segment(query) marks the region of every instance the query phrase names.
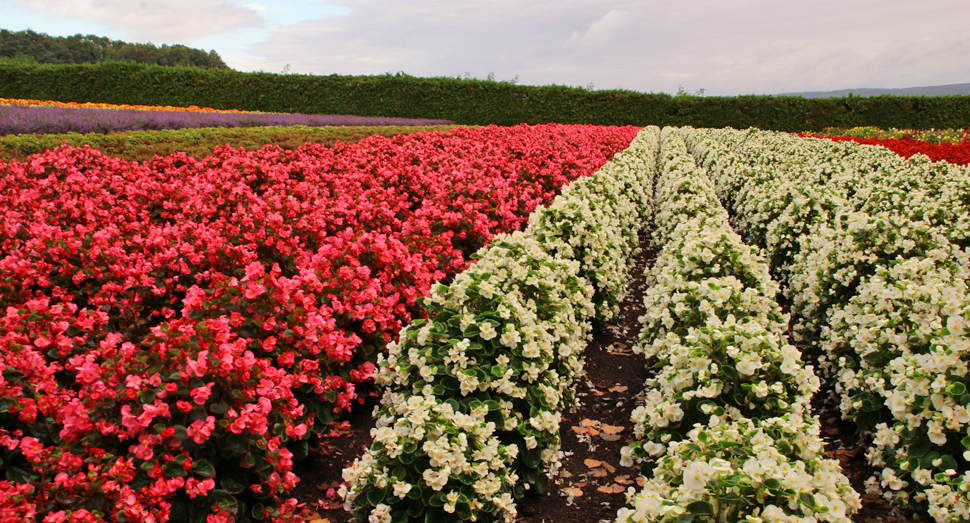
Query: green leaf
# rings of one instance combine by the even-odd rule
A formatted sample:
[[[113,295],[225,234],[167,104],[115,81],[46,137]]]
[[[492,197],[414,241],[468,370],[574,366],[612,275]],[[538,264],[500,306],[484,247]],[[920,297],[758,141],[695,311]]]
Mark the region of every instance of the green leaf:
[[[702,501],[699,501],[688,504],[686,508],[691,514],[698,515],[713,515],[713,508],[708,502]]]
[[[385,498],[386,494],[386,489],[373,488],[368,491],[366,497],[367,501],[370,506],[376,506],[382,502]]]
[[[144,391],[139,394],[139,399],[140,403],[145,404],[153,403],[156,397],[155,390],[149,389]]]
[[[407,514],[410,518],[415,519],[419,517],[424,511],[424,507],[423,503],[412,502],[408,504],[407,510]]]
[[[523,463],[528,467],[532,469],[538,468],[541,462],[541,456],[537,448],[532,449],[527,449],[520,454],[522,458]]]
[[[241,455],[248,453],[250,449],[250,443],[248,439],[241,434],[234,434],[234,433],[227,436],[225,444],[225,449]]]
[[[944,455],[940,457],[942,461],[939,470],[945,471],[952,470],[958,470],[957,468],[958,466],[956,460],[952,456],[948,455]]]
[[[419,485],[412,485],[412,488],[408,491],[407,497],[412,500],[419,500],[423,498],[424,489]]]
[[[781,488],[781,482],[774,478],[769,478],[764,481],[763,484],[766,488],[774,490]]]
[[[192,462],[192,469],[198,474],[204,477],[211,478],[215,478],[215,467],[211,463],[206,460],[202,459],[203,460],[196,460]]]
[[[921,457],[925,455],[930,449],[931,443],[926,436],[921,435],[915,438],[915,441],[911,445],[909,454],[913,457]]]
[[[169,462],[162,466],[163,473],[169,477],[184,477],[188,475],[188,473],[182,465],[173,461]]]
[[[40,476],[34,472],[32,467],[28,466],[8,466],[6,470],[6,479],[12,483],[27,484],[35,480],[39,479]]]
[[[814,497],[804,492],[799,492],[799,502],[804,505],[812,509],[816,508],[815,507],[815,502]]]
[[[956,397],[961,396],[966,393],[966,388],[964,384],[960,382],[954,382],[947,387],[949,395]]]
[[[244,474],[238,473],[231,474],[220,474],[219,481],[220,487],[231,494],[238,494],[247,489],[248,483]]]
[[[535,483],[536,490],[538,494],[543,494],[547,491],[549,486],[549,482],[548,478],[545,474],[540,472],[537,477]]]
[[[206,499],[208,505],[217,504],[224,510],[230,513],[231,516],[235,516],[239,510],[239,504],[235,497],[225,490],[218,489],[210,492]]]

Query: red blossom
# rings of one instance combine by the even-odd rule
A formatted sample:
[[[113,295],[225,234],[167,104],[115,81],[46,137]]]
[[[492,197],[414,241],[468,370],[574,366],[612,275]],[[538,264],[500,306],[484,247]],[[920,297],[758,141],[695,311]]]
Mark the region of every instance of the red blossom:
[[[903,157],[908,158],[916,154],[922,154],[928,157],[933,161],[946,161],[950,163],[961,165],[970,165],[970,141],[964,141],[959,144],[944,142],[934,143],[906,137],[897,139],[893,138],[886,139],[837,136],[816,136],[811,137],[828,139],[835,141],[850,141],[866,145],[875,145],[882,146]]]
[[[107,157],[91,149],[64,147],[0,166],[0,367],[1,371],[0,460],[16,459],[33,475],[27,484],[0,481],[0,520],[87,521],[94,516],[83,507],[93,499],[108,520],[168,521],[174,496],[193,498],[193,517],[229,522],[233,515],[210,499],[220,474],[229,469],[250,483],[238,497],[250,512],[257,502],[281,513],[296,503],[283,494],[297,483],[288,443],[318,434],[336,435],[333,417],[351,409],[374,372],[377,355],[417,313],[416,301],[434,282],[466,268],[472,254],[496,234],[521,228],[537,205],[548,203],[567,182],[592,173],[631,142],[638,128],[552,125],[489,127],[374,138],[330,148],[310,143],[290,152],[273,146],[250,152],[226,147],[199,161],[180,153],[140,164]]]

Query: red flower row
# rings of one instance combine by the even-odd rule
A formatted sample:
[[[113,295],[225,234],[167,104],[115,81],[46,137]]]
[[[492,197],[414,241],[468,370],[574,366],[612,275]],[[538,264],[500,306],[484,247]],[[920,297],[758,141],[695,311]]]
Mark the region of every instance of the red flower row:
[[[850,141],[867,145],[880,145],[903,157],[908,158],[916,154],[924,154],[933,161],[946,161],[950,163],[961,165],[970,165],[970,142],[965,141],[959,144],[944,142],[934,143],[911,138],[891,139],[833,136],[817,136],[811,135],[815,138],[823,138],[835,141]]]
[[[0,359],[0,459],[8,480],[0,481],[0,521],[38,518],[47,521],[161,521],[200,518],[224,522],[241,511],[272,519],[296,502],[284,495],[298,480],[291,471],[292,460],[338,428],[334,417],[359,400],[355,385],[371,378],[377,354],[416,313],[415,300],[436,281],[465,268],[469,256],[497,233],[521,228],[537,205],[548,203],[568,181],[592,173],[633,140],[637,128],[547,125],[424,133],[326,148],[312,143],[290,152],[272,146],[253,152],[223,148],[199,162],[181,153],[141,164],[106,157],[94,150],[64,147],[0,167]]]

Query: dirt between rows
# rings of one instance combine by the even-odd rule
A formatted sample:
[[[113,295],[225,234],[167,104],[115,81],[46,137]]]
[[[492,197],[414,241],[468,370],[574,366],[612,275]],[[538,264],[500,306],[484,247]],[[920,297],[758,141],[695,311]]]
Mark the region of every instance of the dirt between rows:
[[[577,405],[563,412],[561,431],[565,456],[560,476],[551,481],[548,492],[518,501],[518,523],[593,523],[614,521],[618,509],[626,505],[625,492],[630,486],[637,487],[638,468],[620,466],[620,449],[632,441],[633,425],[629,415],[643,401],[644,383],[652,374],[641,356],[631,352],[639,331],[638,317],[643,314],[643,297],[646,287],[644,272],[651,267],[656,256],[647,233],[641,233],[641,254],[636,259],[627,295],[615,320],[599,328],[585,351],[586,375],[576,386]],[[322,523],[348,523],[354,521],[352,514],[344,511],[335,490],[342,481],[341,471],[371,444],[370,430],[374,425],[371,410],[378,400],[376,390],[364,406],[359,406],[347,419],[352,430],[332,441],[333,447],[327,454],[317,451],[295,466],[294,471],[302,480],[292,494],[302,505],[303,512],[293,518],[293,522]],[[856,523],[910,523],[913,517],[899,512],[879,496],[864,494],[864,481],[875,472],[865,461],[865,442],[856,437],[852,424],[841,422],[836,405],[825,401],[824,390],[814,401],[815,412],[820,418],[828,457],[837,458],[853,486],[862,496],[863,508],[851,519]]]

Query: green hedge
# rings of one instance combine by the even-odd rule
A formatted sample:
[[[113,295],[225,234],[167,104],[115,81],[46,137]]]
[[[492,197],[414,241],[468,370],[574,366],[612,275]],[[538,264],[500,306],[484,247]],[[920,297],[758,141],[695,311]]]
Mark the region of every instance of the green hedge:
[[[826,127],[878,126],[915,129],[960,128],[970,125],[970,96],[913,97],[884,96],[817,99],[762,96],[716,97],[675,96],[619,90],[589,91],[582,88],[559,86],[520,86],[502,82],[449,78],[418,78],[402,74],[371,76],[338,76],[287,75],[107,62],[99,64],[51,65],[0,63],[0,97],[45,99],[63,101],[210,107],[277,112],[444,119],[467,125],[538,123],[572,123],[751,128],[788,131],[821,130]]]

